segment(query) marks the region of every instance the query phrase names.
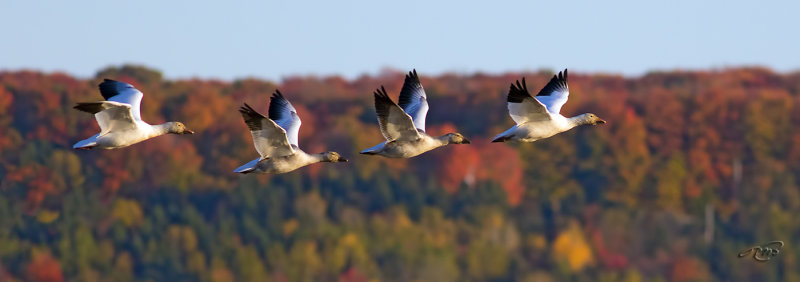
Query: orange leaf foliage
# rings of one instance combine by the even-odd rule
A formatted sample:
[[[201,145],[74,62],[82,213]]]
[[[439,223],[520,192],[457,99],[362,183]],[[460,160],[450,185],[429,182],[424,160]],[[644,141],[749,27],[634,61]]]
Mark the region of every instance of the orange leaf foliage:
[[[64,281],[62,270],[59,262],[47,251],[34,251],[32,261],[26,266],[26,275],[31,281],[42,282],[59,282]]]

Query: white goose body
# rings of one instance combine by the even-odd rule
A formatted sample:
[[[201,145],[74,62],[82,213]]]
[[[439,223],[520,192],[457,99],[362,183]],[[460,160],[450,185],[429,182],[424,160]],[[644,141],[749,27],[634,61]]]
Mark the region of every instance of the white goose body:
[[[264,160],[260,157],[236,169],[235,172],[252,172],[275,174],[279,174],[289,172],[308,165],[324,161],[324,156],[321,154],[308,154],[296,147],[294,154],[284,156],[264,158]]]
[[[182,134],[193,134],[194,132],[185,128],[181,122],[169,122],[158,125],[151,125],[141,120],[140,105],[143,94],[131,85],[127,83],[106,79],[98,86],[105,101],[79,103],[73,108],[94,114],[97,122],[100,127],[101,132],[89,138],[76,143],[72,148],[79,149],[89,149],[93,148],[114,149],[126,147],[148,139],[169,133]]]
[[[516,123],[513,127],[495,136],[492,142],[504,142],[508,141],[521,142],[532,142],[550,137],[559,133],[567,131],[579,125],[593,125],[605,123],[605,121],[590,113],[567,118],[560,114],[560,108],[566,103],[569,93],[567,82],[567,69],[554,76],[546,86],[534,97],[528,92],[524,77],[521,84],[518,80],[516,85],[512,84],[507,98],[509,114]]]
[[[559,133],[567,131],[579,125],[573,118],[566,118],[560,115],[554,115],[550,121],[537,121],[516,125],[502,133],[497,135],[495,138],[499,138],[503,136],[515,136],[510,140],[521,142],[532,142],[551,137]]]
[[[361,154],[378,155],[390,158],[410,158],[434,149],[451,144],[467,144],[471,143],[459,133],[451,133],[438,137],[432,137],[425,133],[425,119],[429,108],[426,94],[419,80],[417,73],[413,70],[406,75],[399,99],[399,105],[395,103],[388,96],[383,86],[374,93],[375,101],[375,106],[381,132],[387,141],[362,151]]]
[[[100,136],[96,135],[92,137],[96,147],[106,149],[114,149],[126,147],[148,139],[163,135],[169,133],[168,128],[160,125],[150,125],[142,121],[138,121],[136,127],[128,130],[117,132],[110,132]]]
[[[120,132],[110,132],[102,136],[98,136],[95,141],[99,148],[110,149],[123,148],[142,141],[165,134],[167,132],[159,132],[154,128],[148,124],[141,122],[142,124],[137,123],[137,127],[133,129]]]
[[[249,162],[237,168],[233,172],[242,173],[266,173],[277,174],[289,172],[308,165],[320,162],[348,162],[336,152],[328,152],[317,154],[308,154],[298,148],[298,135],[301,121],[294,107],[283,96],[278,90],[270,99],[269,114],[269,119],[254,110],[247,104],[240,108],[240,112],[252,135],[255,147],[260,157]]]
[[[432,137],[420,131],[421,138],[411,141],[387,141],[361,152],[363,154],[375,154],[391,158],[410,158],[426,152],[450,144],[445,140],[438,138]]]

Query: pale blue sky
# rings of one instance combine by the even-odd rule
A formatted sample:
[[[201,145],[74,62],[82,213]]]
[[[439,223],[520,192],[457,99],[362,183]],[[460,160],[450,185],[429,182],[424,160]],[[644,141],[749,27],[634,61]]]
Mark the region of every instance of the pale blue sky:
[[[649,70],[702,69],[749,65],[767,66],[779,71],[800,70],[800,1],[418,1],[39,1],[0,1],[0,70],[32,69],[48,71],[63,71],[87,78],[103,67],[128,63],[140,64],[160,70],[169,78],[193,77],[231,79],[246,77],[278,79],[291,75],[323,75],[338,74],[352,78],[364,73],[375,74],[385,67],[403,70],[414,68],[428,76],[449,71],[468,73],[478,71],[497,73],[508,71],[569,68],[578,72],[605,72],[639,75]]]

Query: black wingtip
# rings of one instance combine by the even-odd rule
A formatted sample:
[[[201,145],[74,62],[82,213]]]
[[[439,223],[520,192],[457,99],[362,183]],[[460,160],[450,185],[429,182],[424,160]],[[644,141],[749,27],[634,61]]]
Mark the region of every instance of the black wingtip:
[[[87,103],[77,103],[73,108],[77,110],[94,114],[104,110],[103,105],[102,103],[97,103],[89,102]]]
[[[254,117],[258,115],[258,113],[248,105],[244,104],[245,105],[241,107],[240,106],[239,111],[246,123],[248,123]]]
[[[416,71],[416,69],[412,69],[412,71],[409,71],[407,75],[406,74],[406,79],[418,79],[418,75]]]
[[[568,91],[568,72],[565,67],[564,71],[554,74],[550,81],[539,92],[536,96],[550,96],[555,92],[559,92]]]
[[[245,104],[239,108],[239,112],[241,113],[245,113],[251,111],[252,109],[247,103],[243,103]]]
[[[279,98],[283,99],[284,98],[283,94],[278,90],[280,89],[276,89],[272,96],[270,97],[273,98]]]
[[[241,114],[245,123],[251,131],[256,130],[261,130],[261,119],[266,118],[256,111],[249,105],[245,102],[244,105],[238,109]]]
[[[270,103],[268,113],[269,119],[275,121],[280,120],[284,118],[285,111],[290,110],[293,116],[297,114],[292,108],[291,104],[277,88],[270,99]]]
[[[279,102],[283,102],[279,100],[286,100],[283,94],[277,89],[276,89],[274,93],[270,96],[270,104],[275,102],[277,99]],[[270,108],[272,108],[271,106]]]
[[[418,75],[415,68],[407,73],[398,99],[398,105],[405,110],[406,110],[408,106],[414,104],[418,101],[422,99],[426,99],[425,94]]]
[[[119,82],[119,81],[106,78],[104,78],[102,82],[98,84],[98,87],[102,88],[103,87],[106,85],[109,85],[114,84]]]
[[[553,79],[560,81],[563,81],[565,84],[567,81],[567,76],[568,74],[567,69],[563,69],[565,70],[558,73],[559,74],[554,75]]]
[[[406,84],[411,83],[419,83],[419,78],[417,73],[415,69],[412,69],[412,71],[409,71],[407,75],[406,73],[405,80],[405,82]]]
[[[105,77],[102,83],[98,84],[98,88],[100,91],[104,99],[108,100],[112,97],[116,96],[117,95],[119,91],[117,87],[118,87],[118,83],[125,83],[119,81],[113,80],[106,78]]]
[[[387,97],[388,99],[388,95],[383,85],[381,85],[381,87],[376,89],[374,93],[373,93],[377,99],[379,96],[380,98]]]
[[[392,100],[388,95],[383,85],[374,92],[374,101],[375,109],[379,116],[383,113],[387,113],[391,105],[396,104]]]
[[[244,115],[248,115],[244,117],[247,119],[249,118],[247,117],[263,117],[263,115],[262,115],[255,110],[249,105],[246,103],[244,103],[244,106],[240,107],[239,112],[243,114]]]
[[[527,89],[525,77],[523,77],[521,82],[517,79],[516,84],[512,83],[510,87],[509,92],[507,98],[507,102],[516,103],[521,103],[525,99],[531,97]]]
[[[527,89],[526,80],[524,76],[521,80],[516,80],[515,84],[512,84],[511,86],[513,90],[518,91],[523,91],[527,92]]]

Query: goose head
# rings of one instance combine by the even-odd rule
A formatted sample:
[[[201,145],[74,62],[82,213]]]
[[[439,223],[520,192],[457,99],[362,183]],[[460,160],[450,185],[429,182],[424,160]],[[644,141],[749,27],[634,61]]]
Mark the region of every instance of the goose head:
[[[348,160],[336,152],[330,151],[322,153],[322,161],[325,162],[348,162]]]
[[[583,119],[583,124],[592,125],[604,124],[607,122],[596,115],[592,113],[585,113]]]
[[[177,134],[194,134],[194,131],[187,129],[185,125],[183,123],[179,122],[168,122],[166,125],[168,133]]]
[[[470,141],[463,136],[462,134],[458,133],[447,133],[449,134],[445,135],[448,142],[448,144],[470,144]]]

